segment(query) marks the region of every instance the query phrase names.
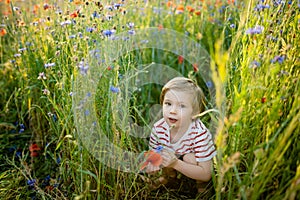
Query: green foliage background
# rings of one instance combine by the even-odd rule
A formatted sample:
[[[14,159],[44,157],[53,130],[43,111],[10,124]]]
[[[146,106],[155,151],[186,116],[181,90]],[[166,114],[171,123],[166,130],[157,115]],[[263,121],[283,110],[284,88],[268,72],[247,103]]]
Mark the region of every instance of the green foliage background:
[[[218,153],[214,161],[215,174],[213,180],[214,194],[211,199],[299,199],[300,179],[299,111],[300,107],[299,86],[299,33],[300,24],[299,1],[181,1],[140,1],[102,2],[90,0],[82,1],[11,1],[1,1],[1,8],[0,89],[0,199],[7,199],[146,199],[155,198],[167,199],[182,198],[171,191],[160,193],[148,192],[146,184],[139,180],[139,175],[110,168],[97,160],[81,145],[74,122],[72,106],[72,83],[81,73],[81,60],[84,64],[90,52],[96,49],[98,44],[110,38],[106,36],[107,30],[118,33],[150,27],[168,28],[186,34],[204,47],[211,56],[213,73],[212,78],[218,94],[214,97],[207,96],[207,108],[221,109],[221,102],[225,103],[226,115],[219,119],[218,126],[214,135]],[[167,64],[184,75],[197,80],[207,94],[208,88],[201,78],[201,72],[195,72],[191,63],[180,63],[177,55],[155,49],[147,49],[130,52],[115,60],[114,64],[103,70],[98,86],[96,105],[100,126],[105,127],[106,133],[115,143],[128,150],[139,152],[147,149],[147,140],[129,137],[125,130],[115,124],[113,116],[114,100],[116,94],[109,90],[111,85],[117,87],[122,75],[129,70],[138,70],[135,66],[151,62]],[[161,86],[150,84],[139,89],[130,100],[130,112],[136,123],[145,125],[150,121],[149,106],[157,103]],[[30,148],[34,144],[39,145],[38,156],[33,156]],[[182,13],[178,9],[179,3],[185,7]],[[208,124],[211,117],[206,115],[203,119]],[[213,97],[216,101],[216,105],[208,104]],[[223,85],[226,93],[222,94]]]

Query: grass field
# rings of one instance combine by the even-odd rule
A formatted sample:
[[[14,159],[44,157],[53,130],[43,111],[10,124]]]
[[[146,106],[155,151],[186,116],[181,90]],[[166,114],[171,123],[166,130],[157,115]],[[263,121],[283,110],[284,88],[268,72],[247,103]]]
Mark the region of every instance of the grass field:
[[[93,0],[45,1],[0,0],[1,19],[0,34],[0,101],[0,199],[185,199],[191,191],[181,192],[167,189],[150,192],[138,173],[140,157],[147,149],[147,137],[150,133],[152,124],[160,114],[159,95],[163,83],[177,75],[188,77],[198,82],[206,96],[206,114],[200,118],[212,131],[218,154],[214,159],[211,199],[299,199],[300,183],[300,125],[300,80],[300,1],[277,1],[273,0],[241,1],[233,0],[191,1],[140,0],[100,1]],[[197,195],[196,199],[207,198]]]

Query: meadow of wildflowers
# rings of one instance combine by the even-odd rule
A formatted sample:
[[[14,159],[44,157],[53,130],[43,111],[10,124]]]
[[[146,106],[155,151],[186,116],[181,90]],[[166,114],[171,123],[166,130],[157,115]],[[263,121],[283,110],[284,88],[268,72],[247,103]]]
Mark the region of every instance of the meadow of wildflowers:
[[[300,1],[259,0],[255,1],[219,0],[206,1],[128,0],[111,1],[81,0],[56,1],[52,0],[0,0],[0,41],[0,101],[0,199],[188,199],[300,199],[300,145],[299,141],[300,103],[299,91],[300,53]],[[178,74],[192,78],[198,82],[206,94],[206,110],[215,110],[220,112],[209,112],[201,118],[208,126],[213,123],[212,130],[218,153],[214,160],[214,173],[211,188],[213,192],[209,197],[201,194],[191,197],[192,191],[182,191],[162,188],[157,191],[149,191],[146,184],[132,168],[139,165],[135,162],[147,148],[147,132],[153,119],[159,115],[159,92],[165,79]],[[203,60],[193,51],[189,52],[191,46],[205,56]],[[108,154],[114,155],[114,159],[106,158]],[[96,130],[102,130],[100,135]]]

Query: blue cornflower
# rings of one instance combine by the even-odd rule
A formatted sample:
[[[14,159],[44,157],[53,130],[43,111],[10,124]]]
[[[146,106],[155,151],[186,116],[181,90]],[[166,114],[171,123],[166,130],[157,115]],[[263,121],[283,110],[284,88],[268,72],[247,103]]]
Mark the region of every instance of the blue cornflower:
[[[275,5],[276,7],[280,5],[280,4],[284,5],[285,3],[285,1],[283,0],[273,0],[274,7]]]
[[[62,163],[61,162],[61,161],[60,157],[57,157],[56,162],[58,164]]]
[[[18,150],[15,155],[17,158],[20,158],[22,154],[22,152]]]
[[[132,22],[130,22],[126,25],[131,29],[134,27],[134,23]]]
[[[27,50],[26,46],[25,48],[21,48],[17,51],[21,53],[22,53]]]
[[[278,56],[280,55],[276,56],[271,60],[271,64],[272,63],[278,62],[279,64],[283,63],[283,62],[285,58],[284,54],[283,56]]]
[[[247,29],[245,33],[248,34],[253,35],[254,34],[258,34],[263,33],[261,32],[265,29],[263,28],[265,27],[258,25],[252,28]]]
[[[256,69],[256,68],[260,67],[261,64],[259,64],[261,63],[255,60],[253,61],[252,61],[249,67],[250,68]]]
[[[27,185],[32,186],[34,186],[35,182],[36,184],[36,179],[31,179],[33,180],[27,180]]]
[[[91,33],[95,31],[97,29],[93,27],[88,27],[87,26],[86,31]]]
[[[106,4],[105,9],[107,9],[111,11],[113,11],[113,7],[111,5],[107,5]]]
[[[92,15],[92,17],[96,18],[100,18],[100,16],[97,11],[94,11]]]
[[[123,5],[121,4],[115,3],[114,5],[114,9],[118,9]]]
[[[114,93],[118,93],[120,90],[118,87],[110,86],[110,91]]]
[[[53,114],[52,117],[53,121],[56,122],[58,118],[57,118],[56,114]]]
[[[47,63],[43,66],[46,68],[52,67],[55,66],[55,63]]]
[[[223,13],[226,7],[224,4],[218,11],[220,12],[218,13]]]
[[[85,110],[85,114],[84,112],[85,116],[87,116],[91,113],[90,112],[89,110]]]
[[[53,117],[52,118],[55,123],[58,119],[56,114],[49,112],[47,113],[49,117]]]
[[[145,44],[149,43],[149,40],[141,40],[140,42],[141,44]]]
[[[19,133],[23,133],[25,129],[25,125],[24,124],[20,124],[20,126]]]
[[[47,175],[44,180],[46,181],[50,181],[50,175]]]
[[[97,58],[100,58],[100,49],[93,49],[89,51],[89,55],[90,53],[93,57]]]
[[[268,39],[275,42],[279,39],[271,35],[268,35],[267,38]]]
[[[113,35],[115,31],[116,30],[104,30],[102,33],[106,36],[108,37]]]
[[[159,146],[156,148],[155,149],[156,152],[159,153],[163,150],[163,146],[159,145],[161,146]]]
[[[213,84],[211,81],[207,81],[206,84],[207,87],[210,88],[214,85]]]
[[[262,4],[257,4],[254,8],[255,11],[263,11],[265,9],[269,9],[270,7],[267,3],[266,5]]]
[[[236,27],[235,24],[230,24],[230,28],[235,28]]]
[[[61,27],[62,26],[68,25],[73,23],[69,20],[67,20],[65,21],[60,23]]]
[[[153,7],[153,12],[157,14],[160,14],[162,12],[162,8]]]
[[[70,35],[69,38],[71,39],[76,38],[76,35]]]
[[[86,62],[85,64],[84,61],[80,61],[79,66],[78,65],[81,74],[84,75],[86,75],[89,68],[89,66]]]
[[[128,34],[133,35],[135,34],[135,31],[134,30],[130,30],[129,29]]]

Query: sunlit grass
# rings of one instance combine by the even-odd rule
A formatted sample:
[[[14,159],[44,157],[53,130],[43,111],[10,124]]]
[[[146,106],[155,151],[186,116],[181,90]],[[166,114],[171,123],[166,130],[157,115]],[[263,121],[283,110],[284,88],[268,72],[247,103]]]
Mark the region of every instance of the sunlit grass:
[[[214,160],[213,186],[215,191],[211,199],[299,199],[299,111],[300,107],[299,90],[299,47],[300,41],[298,31],[300,25],[299,1],[187,1],[182,5],[177,1],[125,1],[110,3],[94,1],[31,1],[11,1],[1,1],[0,54],[1,65],[0,78],[0,150],[1,154],[0,199],[24,199],[28,198],[47,199],[165,199],[184,198],[175,191],[161,190],[157,192],[150,192],[137,173],[124,172],[123,168],[111,168],[92,154],[80,139],[81,134],[75,120],[74,114],[77,107],[72,104],[77,96],[73,93],[76,81],[89,73],[90,56],[101,54],[109,50],[98,48],[119,33],[132,34],[138,30],[150,27],[175,30],[188,36],[199,43],[210,54],[213,83],[207,83],[202,79],[201,72],[194,69],[193,65],[172,52],[166,52],[161,49],[139,49],[122,55],[111,62],[100,60],[95,94],[95,108],[98,120],[86,126],[90,129],[95,122],[109,140],[123,149],[141,155],[147,148],[147,139],[130,135],[128,124],[130,120],[139,126],[144,126],[144,132],[150,131],[154,112],[150,107],[159,103],[159,93],[162,86],[156,84],[134,87],[131,81],[135,81],[152,63],[170,66],[184,76],[196,79],[207,95],[206,109],[224,110],[224,113],[210,112],[201,118],[207,124],[214,119],[216,126],[213,133],[218,150],[218,154]],[[214,84],[217,96],[210,96],[209,91],[210,84]],[[90,143],[96,147],[106,145],[104,140],[94,141]],[[90,86],[86,84],[84,94],[79,98],[86,100]],[[110,160],[112,166],[118,166],[119,159]],[[120,166],[124,167],[128,161],[125,157]],[[126,88],[129,92],[124,94],[122,88]],[[90,111],[86,109],[83,114],[88,115]],[[121,94],[127,97],[120,101]],[[120,120],[120,110],[124,115]],[[101,135],[92,135],[100,139]]]

